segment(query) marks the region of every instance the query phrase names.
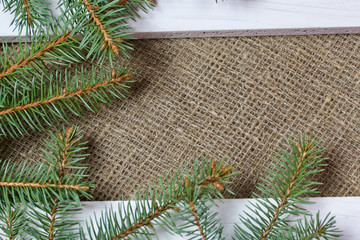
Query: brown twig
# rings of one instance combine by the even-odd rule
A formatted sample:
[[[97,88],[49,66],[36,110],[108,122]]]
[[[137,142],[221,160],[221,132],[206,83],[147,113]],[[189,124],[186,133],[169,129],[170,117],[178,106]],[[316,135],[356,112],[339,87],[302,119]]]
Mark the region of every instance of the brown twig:
[[[62,152],[59,163],[59,174],[58,172],[59,180],[59,184],[61,184],[62,177],[63,178],[66,174],[66,163],[68,155],[68,152],[70,145],[72,142],[70,138],[70,135],[72,131],[72,129],[70,126],[65,132],[63,136],[61,133],[59,135],[60,139],[64,141],[64,148],[60,150],[62,151]],[[50,215],[50,219],[48,234],[48,238],[49,240],[53,240],[55,236],[54,233],[55,228],[56,214],[58,210],[59,205],[59,201],[56,197],[54,200],[54,204],[51,211]]]
[[[58,208],[58,201],[59,200],[55,199],[54,205],[51,210],[50,221],[48,233],[48,238],[49,240],[53,240],[55,236],[55,227],[56,215]]]
[[[137,223],[128,228],[118,235],[110,239],[115,240],[117,240],[126,237],[142,227],[147,226],[152,226],[151,223],[152,220],[160,216],[160,215],[168,210],[173,208],[174,207],[170,205],[176,204],[174,202],[170,202],[162,207],[159,207],[155,209],[154,213],[149,214],[147,217],[141,220]]]
[[[13,220],[14,213],[13,210],[10,210],[10,215],[8,220],[9,228],[9,240],[13,240],[14,239],[13,232],[14,221]]]
[[[311,142],[306,148],[304,152],[303,153],[299,145],[298,144],[298,148],[300,155],[300,157],[297,163],[297,168],[295,174],[293,175],[289,185],[286,190],[284,195],[280,203],[272,217],[272,218],[268,225],[264,231],[261,239],[264,240],[266,239],[270,232],[270,231],[275,224],[278,219],[278,217],[281,212],[288,202],[289,198],[289,195],[293,189],[296,181],[299,176],[302,166],[303,163],[308,150],[311,146]]]
[[[199,220],[196,209],[195,208],[194,204],[191,200],[189,203],[189,204],[191,208],[192,212],[192,216],[193,214],[195,221],[196,226],[197,224],[198,230],[199,230],[203,240],[207,240],[206,236],[203,230],[199,221]]]
[[[70,38],[71,31],[70,31],[56,39],[50,43],[42,50],[38,52],[34,55],[33,56],[29,56],[20,61],[21,62],[16,63],[10,67],[1,72],[0,73],[0,80],[2,79],[8,74],[12,73],[25,66],[29,64],[38,58],[44,55],[51,50],[56,46],[66,41]]]
[[[112,51],[117,55],[119,54],[119,47],[114,43],[114,39],[110,37],[104,26],[100,20],[98,16],[93,9],[93,8],[88,0],[83,0],[83,2],[85,5],[91,17],[95,23],[98,27],[101,33],[103,34],[104,38],[104,44],[102,47],[103,50],[107,45],[111,47]]]
[[[309,237],[306,239],[317,239],[317,237],[321,236],[323,232],[324,227],[321,227],[318,229]]]
[[[27,16],[27,20],[29,24],[32,24],[33,22],[33,20],[30,14],[30,10],[28,4],[28,0],[24,0],[25,11]]]
[[[65,172],[68,154],[68,149],[71,143],[70,139],[70,135],[72,130],[71,126],[68,130],[66,130],[64,135],[60,134],[59,133],[60,140],[61,138],[64,142],[64,149],[62,149],[62,152],[59,163],[59,180],[61,183],[62,178],[66,175],[66,172]]]
[[[19,106],[1,111],[0,112],[0,116],[11,114],[31,108],[33,108],[41,106],[48,104],[54,103],[69,97],[73,97],[83,95],[89,92],[108,85],[128,80],[130,76],[129,74],[125,74],[125,75],[114,78],[109,81],[104,82],[96,84],[92,86],[73,92],[68,93],[64,92],[64,93],[58,96],[53,97],[46,100],[42,100]]]
[[[19,187],[24,188],[24,187],[43,188],[48,188],[67,189],[71,189],[75,190],[88,191],[89,189],[89,187],[88,186],[84,186],[77,184],[74,185],[70,184],[61,184],[41,183],[35,183],[29,182],[31,183],[13,182],[0,182],[0,187]]]

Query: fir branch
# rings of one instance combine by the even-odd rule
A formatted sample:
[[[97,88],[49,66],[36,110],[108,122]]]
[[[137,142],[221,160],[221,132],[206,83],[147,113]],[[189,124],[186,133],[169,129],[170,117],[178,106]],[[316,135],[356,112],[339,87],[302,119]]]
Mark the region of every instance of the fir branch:
[[[275,238],[283,233],[282,229],[286,228],[289,224],[288,216],[300,214],[308,214],[305,210],[296,205],[309,203],[306,199],[306,195],[317,193],[316,185],[320,184],[312,179],[311,176],[322,171],[321,167],[326,166],[323,162],[325,159],[318,155],[324,150],[319,145],[319,141],[311,139],[306,140],[305,135],[301,134],[297,145],[291,139],[286,140],[292,151],[291,153],[282,150],[276,159],[277,163],[272,164],[276,170],[269,170],[269,176],[263,180],[266,184],[260,184],[258,188],[261,194],[253,194],[258,198],[256,204],[251,204],[252,208],[248,207],[253,215],[246,213],[246,217],[241,216],[241,220],[246,228],[240,228],[237,224],[235,227],[235,233],[238,239],[271,239]]]
[[[26,36],[28,36],[48,25],[53,20],[53,16],[51,11],[49,7],[49,2],[44,0],[1,0],[4,7],[3,11],[12,13],[14,15],[14,19],[12,20],[11,25],[14,25],[15,29],[19,31],[20,35],[25,27],[25,32]]]
[[[90,189],[89,186],[78,184],[61,184],[43,183],[29,182],[25,183],[16,181],[13,182],[9,181],[0,181],[0,187],[13,188],[30,188],[47,189],[45,188],[52,189],[65,189],[81,191],[87,191]]]
[[[161,189],[157,190],[154,186],[150,186],[150,190],[144,193],[143,197],[139,194],[135,197],[136,207],[126,206],[123,205],[118,212],[120,219],[115,212],[111,209],[104,212],[99,220],[95,219],[91,219],[87,224],[87,232],[90,236],[90,239],[104,239],[113,240],[130,237],[130,236],[136,239],[140,236],[144,236],[144,234],[149,234],[148,230],[153,228],[153,224],[158,224],[166,230],[173,232],[177,232],[175,225],[172,221],[168,210],[178,210],[177,204],[186,203],[186,195],[183,195],[188,191],[197,191],[198,200],[210,196],[223,197],[220,191],[217,187],[220,183],[223,190],[228,189],[221,184],[229,183],[226,179],[234,175],[230,173],[231,167],[224,167],[222,162],[217,166],[211,163],[208,159],[204,158],[200,164],[197,158],[194,170],[191,175],[187,174],[185,170],[180,170],[181,174],[172,176],[173,175],[166,176],[164,180],[160,180]],[[192,188],[185,187],[186,182],[190,179]],[[85,237],[85,232],[82,228],[82,239],[89,239]],[[93,226],[98,226],[98,230],[94,229]]]
[[[15,137],[21,135],[28,134],[27,126],[34,130],[41,130],[45,124],[51,126],[55,126],[58,122],[57,117],[66,121],[68,114],[65,109],[78,116],[81,116],[81,104],[88,110],[93,112],[97,110],[100,102],[107,103],[112,103],[110,97],[121,99],[124,98],[127,91],[130,76],[125,69],[120,69],[117,74],[115,71],[110,74],[102,69],[98,76],[94,67],[90,73],[82,69],[81,72],[76,71],[74,74],[67,72],[63,75],[58,72],[41,76],[45,79],[40,80],[41,84],[36,90],[35,86],[30,94],[26,90],[20,91],[14,97],[8,98],[5,94],[0,96],[0,136],[8,136]],[[36,82],[31,85],[36,85]]]
[[[19,164],[11,164],[10,161],[0,161],[0,201],[8,198],[15,202],[19,201],[26,204],[30,201],[33,202],[47,202],[48,199],[58,198],[59,199],[70,199],[75,201],[79,201],[79,197],[84,196],[82,197],[90,198],[90,194],[86,191],[92,190],[92,185],[81,181],[80,177],[70,179],[64,184],[59,184],[45,165],[41,163],[30,165],[26,162],[23,162]]]
[[[33,22],[33,20],[30,14],[29,3],[28,5],[28,0],[24,0],[24,3],[26,15],[26,19],[29,24],[32,24]]]
[[[0,232],[0,236],[6,237],[7,239],[12,240],[22,239],[22,237],[27,228],[26,223],[25,209],[19,203],[13,204],[11,204],[9,200],[2,202],[0,202],[0,230],[3,232]]]
[[[0,80],[4,80],[5,77],[10,74],[15,72],[34,61],[43,56],[50,51],[55,47],[69,40],[71,36],[71,31],[70,31],[55,39],[50,42],[43,48],[35,52],[35,54],[29,55],[3,70],[0,74]]]
[[[103,63],[105,59],[109,60],[111,69],[114,65],[113,59],[118,55],[128,56],[127,51],[132,49],[131,44],[125,40],[134,38],[131,37],[131,30],[128,23],[126,21],[129,19],[133,19],[139,17],[138,10],[142,10],[147,11],[148,7],[152,6],[148,0],[143,0],[129,1],[129,3],[119,6],[116,1],[102,0],[93,0],[71,1],[61,0],[61,7],[66,10],[63,11],[63,15],[71,22],[73,27],[78,29],[78,33],[82,36],[80,47],[84,47],[89,46],[87,58],[97,59],[98,63]]]
[[[203,240],[207,240],[206,236],[203,229],[202,229],[199,219],[194,203],[191,201],[189,201],[190,209],[191,207],[192,214],[195,220],[195,223],[197,226]]]
[[[84,95],[87,93],[109,85],[111,85],[115,83],[119,83],[127,81],[129,77],[129,75],[123,75],[125,76],[120,76],[116,78],[114,78],[107,82],[102,82],[79,90],[77,91],[67,93],[65,89],[64,93],[47,99],[45,100],[41,100],[30,103],[12,108],[0,111],[0,116],[12,114],[20,111],[24,111],[30,108],[36,108],[45,105],[51,104],[65,99],[71,97],[75,97],[79,96]]]
[[[113,39],[110,36],[105,28],[103,24],[100,20],[98,15],[97,15],[93,9],[93,8],[88,0],[83,0],[83,2],[85,5],[91,17],[95,23],[98,27],[100,32],[103,34],[104,39],[104,43],[101,48],[103,50],[108,45],[110,46],[113,52],[117,55],[119,54],[119,47],[115,44]],[[121,42],[123,41],[121,39],[117,39]]]
[[[309,144],[305,146],[306,147],[302,149],[299,144],[297,145],[298,149],[297,157],[295,161],[295,168],[292,174],[290,182],[286,187],[285,191],[281,191],[281,194],[283,194],[281,201],[278,205],[275,212],[273,214],[270,221],[263,232],[261,239],[263,240],[267,238],[272,228],[273,228],[277,221],[283,211],[284,207],[288,204],[292,194],[291,194],[296,186],[298,180],[305,164],[307,160],[314,157],[314,155],[309,155],[307,156],[307,152],[312,149],[311,148],[312,143],[310,142]],[[305,159],[306,156],[308,159]]]
[[[20,87],[20,86],[26,90],[31,90],[29,85],[33,82],[37,84],[31,87],[36,87],[45,79],[44,74],[48,74],[47,72],[48,68],[47,63],[51,63],[56,69],[58,65],[67,65],[70,63],[77,63],[83,61],[85,58],[84,54],[80,48],[79,41],[73,36],[74,31],[64,29],[52,28],[53,36],[43,34],[38,32],[37,37],[32,39],[31,43],[19,44],[19,53],[15,54],[16,50],[15,46],[12,44],[3,43],[4,57],[0,59],[1,66],[0,79],[0,85],[6,87],[7,94],[11,94]]]
[[[326,216],[322,221],[320,218],[320,212],[317,212],[316,217],[310,216],[304,216],[302,220],[297,221],[295,226],[290,226],[287,232],[287,238],[290,240],[300,240],[325,239],[331,240],[338,239],[341,235],[341,231],[335,227],[336,222],[334,216],[330,216],[330,213],[326,215]]]
[[[46,150],[43,150],[46,163],[49,170],[48,171],[50,175],[55,175],[58,183],[62,185],[76,176],[86,177],[82,173],[87,169],[87,165],[81,163],[87,155],[80,153],[87,148],[83,146],[87,143],[81,141],[81,132],[76,125],[65,130],[64,128],[58,132],[50,132],[51,141],[45,141]],[[37,203],[33,206],[30,207],[31,211],[30,214],[32,217],[30,221],[33,225],[38,227],[29,232],[31,235],[40,240],[49,240],[66,239],[70,236],[76,235],[74,233],[75,227],[78,223],[78,221],[69,220],[69,217],[79,212],[81,204],[72,202],[68,199],[62,200],[55,198],[47,202]]]

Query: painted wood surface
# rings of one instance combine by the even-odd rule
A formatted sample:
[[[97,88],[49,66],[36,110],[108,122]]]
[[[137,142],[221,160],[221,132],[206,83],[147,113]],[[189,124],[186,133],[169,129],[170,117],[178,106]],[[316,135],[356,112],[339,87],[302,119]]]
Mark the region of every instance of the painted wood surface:
[[[343,232],[342,240],[358,240],[359,238],[358,230],[360,227],[360,197],[330,197],[326,198],[313,198],[309,199],[317,204],[303,206],[315,215],[319,211],[323,217],[329,212],[336,216],[337,225]],[[238,216],[246,209],[246,205],[251,201],[255,201],[252,199],[227,199],[217,203],[219,207],[216,210],[220,213],[219,217],[222,218],[222,223],[224,226],[224,233],[227,238],[225,239],[231,239],[233,232],[233,225],[236,223],[240,223]],[[101,211],[112,206],[116,210],[118,205],[122,203],[118,201],[100,201],[98,202],[83,202],[85,203],[83,214],[77,216],[76,219],[82,220],[89,219],[90,216],[94,216],[95,212],[97,216],[100,216]],[[159,240],[178,240],[187,239],[177,236],[173,236],[167,233],[160,228],[156,227],[159,231]],[[84,225],[83,221],[82,225]]]
[[[157,0],[157,6],[147,14],[141,14],[143,18],[135,22],[130,22],[138,38],[163,38],[186,37],[231,36],[260,35],[282,35],[332,33],[360,33],[360,0],[354,0],[243,0],[227,0],[215,2],[215,0]],[[12,17],[7,13],[0,13],[0,36],[4,39],[16,39],[18,33],[13,32],[9,27]],[[51,0],[53,8],[56,4],[57,0]]]

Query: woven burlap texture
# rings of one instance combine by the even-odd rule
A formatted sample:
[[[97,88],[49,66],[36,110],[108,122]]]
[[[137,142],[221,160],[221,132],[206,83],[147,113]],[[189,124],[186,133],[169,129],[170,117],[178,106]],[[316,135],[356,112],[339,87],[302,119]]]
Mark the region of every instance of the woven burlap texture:
[[[274,154],[282,147],[286,147],[283,137],[290,136],[296,137],[303,130],[321,139],[329,165],[318,177],[323,183],[320,196],[360,196],[360,81],[360,35],[325,35],[320,36],[293,36],[184,39],[133,40],[135,50],[131,54],[131,58],[127,64],[135,74],[136,83],[127,99],[104,107],[96,114],[88,113],[82,118],[73,118],[70,123],[79,125],[89,145],[87,163],[89,163],[89,179],[97,183],[93,200],[115,200],[126,197],[169,172],[176,170],[180,164],[186,163],[191,166],[196,156],[208,155],[215,159],[225,158],[241,174],[233,179],[234,183],[231,188],[235,193],[235,197],[249,197],[273,159]],[[0,147],[1,157],[20,161],[26,159],[40,159],[41,138],[47,138],[47,133],[35,133],[31,136],[3,142]]]

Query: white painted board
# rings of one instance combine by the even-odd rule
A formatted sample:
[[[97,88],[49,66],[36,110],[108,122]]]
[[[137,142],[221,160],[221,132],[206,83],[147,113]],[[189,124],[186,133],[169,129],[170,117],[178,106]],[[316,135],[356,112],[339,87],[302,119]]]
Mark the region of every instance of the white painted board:
[[[219,0],[217,4],[214,0],[156,0],[156,7],[147,14],[141,14],[143,18],[131,24],[138,38],[163,38],[186,37],[229,36],[260,35],[283,35],[306,34],[343,33],[360,33],[360,0],[354,0],[236,0]],[[19,36],[9,26],[12,17],[9,14],[0,13],[0,37],[10,39]],[[56,4],[57,0],[51,0],[53,8]]]
[[[336,217],[336,226],[342,230],[343,232],[342,240],[358,240],[359,238],[358,230],[360,227],[360,197],[329,197],[325,198],[310,198],[310,200],[316,202],[316,204],[303,206],[315,215],[320,210],[322,218],[329,212]],[[240,224],[239,215],[246,209],[246,205],[248,205],[249,201],[255,201],[252,199],[227,199],[222,202],[218,202],[218,207],[216,210],[220,213],[219,217],[222,218],[222,223],[224,226],[224,235],[228,237],[225,239],[232,239],[233,233],[233,227],[235,223]],[[84,202],[84,209],[83,214],[77,216],[76,219],[81,220],[85,220],[94,216],[94,212],[98,216],[100,216],[101,211],[112,206],[116,210],[119,203],[123,204],[119,201],[95,201],[91,202]],[[160,240],[183,240],[184,238],[170,235],[160,228],[155,226],[158,231]],[[81,223],[84,227],[84,222]],[[131,204],[135,204],[132,201]]]

